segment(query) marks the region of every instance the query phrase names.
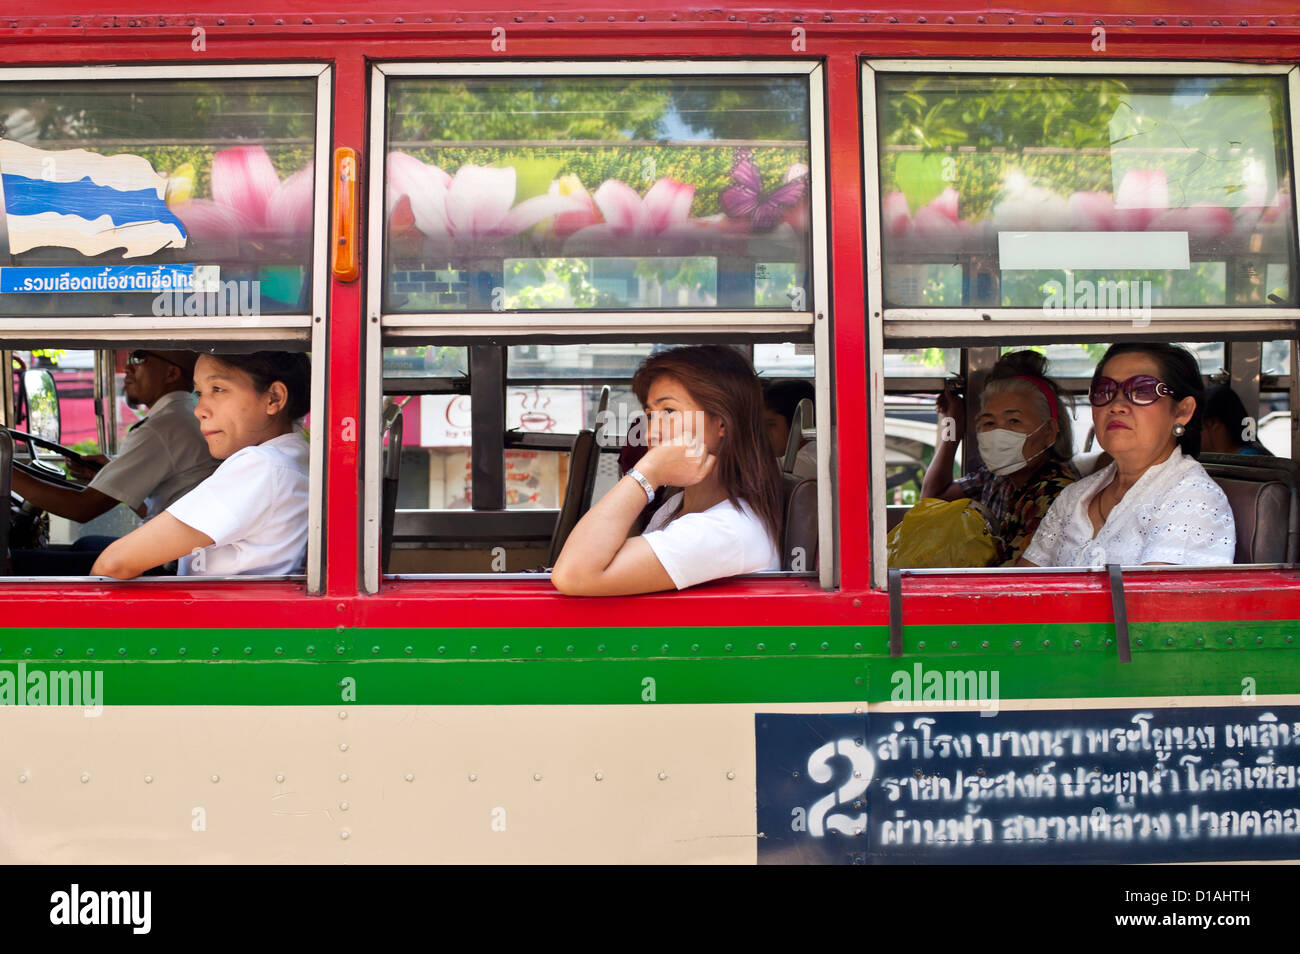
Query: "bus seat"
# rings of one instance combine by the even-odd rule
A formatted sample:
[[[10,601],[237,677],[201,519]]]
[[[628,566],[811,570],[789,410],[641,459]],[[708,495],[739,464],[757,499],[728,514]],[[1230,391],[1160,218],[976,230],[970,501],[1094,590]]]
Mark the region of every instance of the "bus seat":
[[[815,569],[818,539],[818,508],[816,479],[801,478],[788,473],[783,475],[785,507],[781,545],[781,565],[783,570],[811,571]]]
[[[0,509],[0,562],[0,574],[9,574],[9,534],[11,514],[11,506],[13,445],[11,437],[6,430],[0,427]]]
[[[595,441],[595,430],[586,427],[576,435],[570,452],[568,478],[563,502],[554,527],[547,566],[554,566],[568,536],[584,512],[584,498],[589,504],[595,476],[595,464],[599,451]]]
[[[799,451],[808,439],[815,439],[815,409],[812,401],[804,397],[798,402],[792,415],[786,450],[782,460],[782,470],[785,475],[794,474]]]
[[[1244,457],[1237,455],[1204,454],[1201,463],[1224,491],[1233,513],[1237,537],[1235,563],[1295,563],[1300,539],[1300,501],[1297,496],[1297,479],[1300,475],[1300,469],[1289,460],[1278,458]]]
[[[596,481],[598,467],[600,459],[601,448],[597,443],[589,457],[582,487],[581,502],[579,517],[590,509]],[[605,419],[612,389],[606,384],[601,390],[596,413],[596,427],[600,426]]]
[[[403,437],[403,419],[401,405],[393,404],[385,411],[384,422],[388,437],[382,482],[381,515],[381,567],[384,574],[388,573],[392,549]]]

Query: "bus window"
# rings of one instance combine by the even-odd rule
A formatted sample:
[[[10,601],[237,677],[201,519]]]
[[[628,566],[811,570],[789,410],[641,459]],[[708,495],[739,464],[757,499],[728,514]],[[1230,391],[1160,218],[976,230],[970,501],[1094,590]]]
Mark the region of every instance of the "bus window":
[[[371,250],[385,266],[368,287],[369,308],[380,315],[379,328],[368,323],[366,589],[378,589],[383,526],[389,567],[403,573],[512,571],[548,565],[579,494],[582,510],[619,479],[618,453],[641,409],[630,391],[631,376],[643,358],[672,341],[732,342],[765,375],[814,378],[819,384],[818,420],[829,414],[829,323],[815,320],[827,303],[819,65],[792,61],[762,65],[714,62],[664,63],[632,73],[613,63],[605,76],[577,64],[533,64],[526,73],[507,67],[410,63],[377,65],[371,78],[384,105],[371,139],[384,156],[384,177],[371,180]],[[401,400],[401,457],[384,458]],[[830,480],[809,491],[824,495],[824,536],[830,539]],[[590,430],[600,443],[589,457],[581,433]],[[834,578],[833,560],[822,560],[824,584]],[[817,562],[804,553],[801,570]]]
[[[168,79],[160,76],[146,80],[0,81],[0,118],[37,117],[0,142],[12,267],[5,268],[0,316],[49,316],[250,317],[305,313],[311,281],[317,87],[314,77],[271,78]],[[41,224],[51,202],[90,222],[107,213],[114,227],[51,229]]]
[[[1165,76],[1040,74],[986,75],[882,73],[876,76],[884,303],[887,308],[1042,308],[1049,317],[1122,311],[1149,317],[1152,308],[1295,306],[1293,202],[1289,188],[1291,161],[1285,136],[1286,80],[1282,75]]]

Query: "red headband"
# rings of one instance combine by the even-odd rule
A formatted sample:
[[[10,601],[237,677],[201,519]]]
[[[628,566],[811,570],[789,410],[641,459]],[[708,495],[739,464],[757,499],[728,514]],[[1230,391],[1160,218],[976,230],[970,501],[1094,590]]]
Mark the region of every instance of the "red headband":
[[[1042,393],[1046,400],[1052,420],[1057,422],[1058,418],[1057,402],[1054,394],[1051,388],[1043,379],[1036,377],[1024,375],[1017,375],[1016,377],[1030,382]]]

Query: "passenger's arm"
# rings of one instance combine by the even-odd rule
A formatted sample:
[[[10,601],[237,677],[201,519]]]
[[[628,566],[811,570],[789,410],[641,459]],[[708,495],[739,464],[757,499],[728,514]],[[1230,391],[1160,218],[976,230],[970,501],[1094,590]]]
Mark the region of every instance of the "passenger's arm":
[[[80,523],[84,523],[102,515],[120,502],[116,499],[90,487],[83,488],[37,478],[15,468],[13,472],[13,490],[26,500],[45,511]]]
[[[552,584],[565,595],[586,596],[629,595],[675,589],[674,583],[648,543],[641,537],[628,538],[627,533],[647,502],[643,487],[630,476],[625,476],[584,515],[571,532],[551,574]],[[663,444],[651,449],[637,464],[637,468],[655,488],[666,485],[686,487],[705,480],[717,462],[712,454],[694,453],[684,445]]]
[[[936,433],[935,451],[924,477],[921,488],[921,497],[954,500],[966,495],[952,476],[957,447],[963,438],[965,429],[965,403],[952,392],[944,390],[936,400],[936,409],[939,415]],[[945,435],[945,422],[948,418],[953,421],[952,434]]]
[[[197,549],[212,545],[214,541],[210,536],[182,522],[168,512],[163,512],[142,526],[114,542],[100,554],[92,568],[91,575],[131,579],[152,568],[190,554]]]

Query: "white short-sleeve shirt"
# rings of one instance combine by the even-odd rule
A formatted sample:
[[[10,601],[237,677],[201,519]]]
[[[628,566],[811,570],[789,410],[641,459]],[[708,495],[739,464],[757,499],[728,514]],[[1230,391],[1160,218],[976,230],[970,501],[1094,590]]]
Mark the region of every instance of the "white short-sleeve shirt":
[[[152,518],[214,473],[220,462],[211,456],[194,413],[195,401],[191,392],[171,391],[161,396],[150,409],[146,417],[131,428],[123,439],[120,453],[97,473],[88,486],[134,509],[145,504],[147,518]]]
[[[1148,469],[1120,500],[1094,539],[1088,508],[1093,497],[1107,485],[1118,471],[1115,463],[1062,489],[1043,519],[1023,557],[1038,566],[1104,566],[1110,564],[1134,566],[1149,563],[1184,565],[1221,565],[1233,563],[1236,541],[1234,518],[1225,494],[1195,458],[1185,456],[1177,446],[1167,460]]]
[[[245,574],[286,575],[303,571],[308,533],[309,482],[308,445],[302,434],[296,431],[255,446],[243,448],[221,463],[213,475],[167,509],[176,519],[212,538],[214,544],[179,560],[178,575],[228,576]]]
[[[780,554],[762,522],[745,501],[741,500],[739,508],[725,500],[703,512],[687,514],[673,521],[683,502],[684,494],[679,493],[668,499],[655,513],[642,534],[678,590],[703,582],[758,571],[780,569]]]

